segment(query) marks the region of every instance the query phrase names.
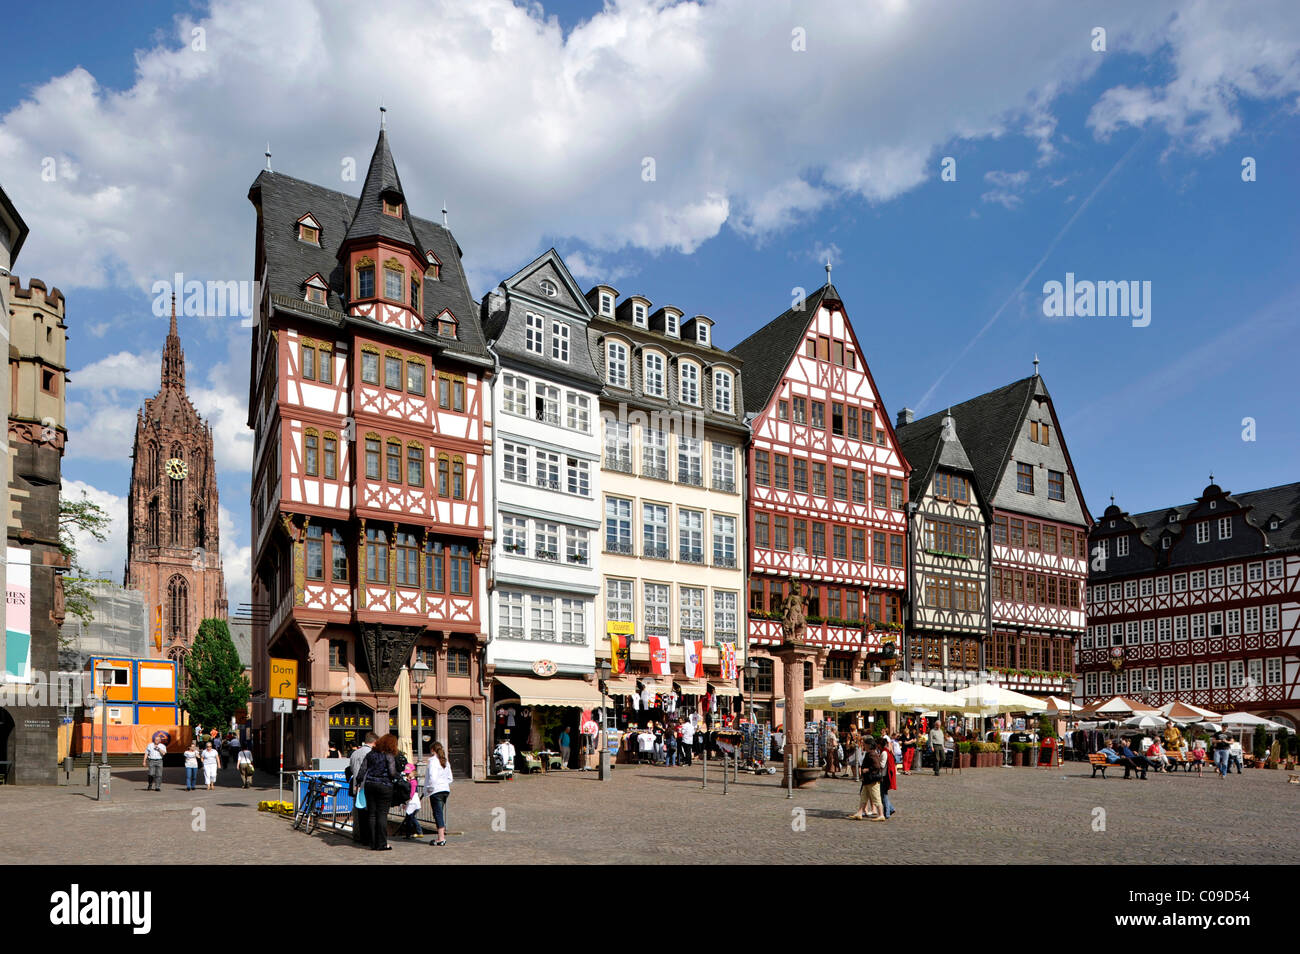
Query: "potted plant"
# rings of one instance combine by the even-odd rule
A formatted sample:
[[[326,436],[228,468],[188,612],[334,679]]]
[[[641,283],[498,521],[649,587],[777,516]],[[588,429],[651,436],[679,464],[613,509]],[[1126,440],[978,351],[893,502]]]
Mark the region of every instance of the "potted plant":
[[[970,760],[971,742],[957,742],[958,762],[959,768],[965,769],[970,768]]]

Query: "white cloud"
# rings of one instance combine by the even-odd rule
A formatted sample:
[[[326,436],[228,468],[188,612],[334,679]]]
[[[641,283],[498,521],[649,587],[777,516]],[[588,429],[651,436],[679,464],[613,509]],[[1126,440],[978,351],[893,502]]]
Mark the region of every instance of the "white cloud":
[[[240,529],[246,529],[246,520],[237,525],[230,511],[224,504],[219,507],[220,552],[230,615],[236,615],[240,604],[251,603],[251,545],[238,543],[241,536]]]
[[[1056,154],[1052,99],[1087,78],[1107,60],[1089,48],[1090,27],[1105,21],[1113,47],[1147,54],[1158,48],[1175,2],[1102,1],[1082,7],[1001,2],[945,5],[897,2],[866,7],[854,0],[808,5],[793,19],[785,7],[724,0],[695,4],[616,0],[565,35],[539,4],[400,0],[382,21],[347,18],[341,8],[304,1],[215,0],[202,20],[179,19],[163,44],[138,51],[133,86],[107,90],[81,67],[32,87],[27,99],[0,119],[0,163],[17,173],[6,184],[27,218],[39,222],[24,251],[26,267],[65,286],[120,284],[143,288],[175,271],[219,279],[248,277],[254,213],[242,198],[259,169],[265,141],[271,140],[275,169],[354,192],[360,184],[340,182],[341,160],[352,155],[363,169],[373,143],[379,98],[385,96],[392,143],[414,212],[434,217],[445,199],[473,281],[480,290],[531,257],[546,236],[608,254],[628,247],[689,253],[729,226],[759,243],[845,194],[884,203],[938,175],[939,150],[961,139],[1019,133],[1037,145],[1042,162]],[[1098,134],[1157,111],[1168,118],[1209,104],[1230,115],[1231,97],[1212,91],[1217,67],[1207,52],[1220,38],[1232,55],[1222,64],[1241,95],[1279,95],[1290,87],[1286,32],[1264,48],[1264,63],[1286,75],[1273,79],[1244,68],[1262,16],[1199,5],[1176,21],[1219,25],[1212,41],[1188,28],[1174,34],[1171,56],[1182,79],[1109,117],[1123,90],[1098,105]],[[45,155],[59,159],[60,177],[47,184],[36,174]],[[190,49],[191,27],[206,29],[206,50]],[[792,50],[791,29],[805,30],[807,51]],[[654,180],[643,179],[644,158],[654,158]]]
[[[1029,179],[1029,172],[1022,170],[1013,173],[1001,170],[991,170],[985,173],[984,180],[995,188],[982,194],[980,199],[984,202],[1000,204],[1009,209],[1014,209],[1022,203],[1022,192]]]
[[[65,500],[79,500],[84,497],[104,509],[110,520],[105,539],[102,543],[85,531],[72,531],[79,566],[91,576],[121,582],[127,551],[127,498],[100,489],[83,481],[64,478],[61,483],[61,497]]]

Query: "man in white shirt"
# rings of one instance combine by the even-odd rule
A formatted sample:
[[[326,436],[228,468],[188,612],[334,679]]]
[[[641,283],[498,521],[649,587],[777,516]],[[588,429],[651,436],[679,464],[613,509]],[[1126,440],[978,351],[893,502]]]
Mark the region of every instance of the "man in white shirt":
[[[146,748],[143,764],[148,769],[148,781],[147,790],[161,791],[163,760],[166,753],[166,747],[159,742],[151,741]]]
[[[684,765],[690,766],[692,761],[692,753],[694,742],[694,738],[696,729],[692,722],[688,721],[681,724],[681,744],[680,757]]]
[[[1243,756],[1243,747],[1239,739],[1233,739],[1229,747],[1229,771],[1235,763],[1237,774],[1242,774]]]

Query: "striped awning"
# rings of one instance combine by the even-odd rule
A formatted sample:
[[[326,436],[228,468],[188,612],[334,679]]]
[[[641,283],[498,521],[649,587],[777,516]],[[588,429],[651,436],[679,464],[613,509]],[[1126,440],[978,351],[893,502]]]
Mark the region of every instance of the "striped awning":
[[[522,676],[499,676],[495,680],[518,697],[521,705],[588,708],[599,708],[602,704],[600,693],[596,687],[580,679],[562,678],[542,678]]]

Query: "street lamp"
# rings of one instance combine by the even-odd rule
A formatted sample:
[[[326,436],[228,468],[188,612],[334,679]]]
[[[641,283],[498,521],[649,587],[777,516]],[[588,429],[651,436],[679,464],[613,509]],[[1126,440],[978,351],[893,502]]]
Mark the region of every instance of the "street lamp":
[[[100,674],[100,693],[102,750],[102,760],[96,780],[97,798],[111,800],[111,790],[110,786],[111,778],[107,755],[107,732],[109,675],[115,668],[109,662],[101,660],[95,667],[95,671]],[[92,748],[92,763],[94,753]]]
[[[422,702],[422,688],[428,677],[429,668],[422,659],[417,659],[412,669],[413,677],[417,692],[417,768],[423,761],[423,725]]]
[[[749,657],[744,665],[745,679],[745,691],[749,700],[750,722],[756,724],[754,701],[754,691],[757,679],[758,669],[757,659]]]
[[[597,665],[597,673],[601,698],[601,713],[599,765],[599,780],[608,781],[610,774],[609,754],[607,737],[608,713],[605,703],[607,684],[611,671],[610,661],[602,658]]]

